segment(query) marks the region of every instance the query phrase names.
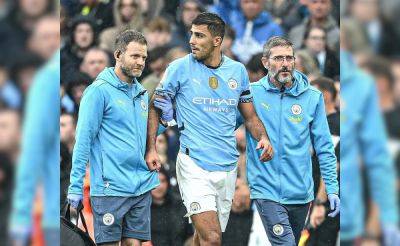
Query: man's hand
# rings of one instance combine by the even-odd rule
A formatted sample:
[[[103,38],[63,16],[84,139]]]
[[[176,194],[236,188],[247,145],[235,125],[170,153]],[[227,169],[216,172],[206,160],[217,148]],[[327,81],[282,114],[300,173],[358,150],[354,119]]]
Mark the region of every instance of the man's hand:
[[[156,97],[154,100],[154,106],[162,111],[161,120],[165,122],[169,122],[169,121],[173,120],[173,107],[171,99],[169,96],[166,96],[166,99],[161,97]]]
[[[157,150],[151,150],[147,152],[145,158],[146,163],[150,171],[155,171],[153,170],[159,171],[161,167],[161,164],[158,155],[159,154],[155,151]]]
[[[334,217],[339,213],[340,209],[340,200],[337,194],[330,194],[329,193],[328,198],[330,204],[330,208],[332,212],[327,215],[330,217]]]
[[[313,228],[315,228],[322,224],[325,219],[325,214],[326,210],[324,205],[320,204],[322,205],[316,205],[314,206],[310,216],[310,223]]]
[[[82,201],[83,200],[83,196],[79,194],[68,194],[67,198],[68,202],[71,206],[72,208],[77,209],[79,205]]]
[[[268,138],[266,137],[262,137],[258,143],[256,147],[257,151],[258,150],[262,148],[263,148],[263,150],[260,156],[259,160],[263,162],[265,162],[271,160],[273,157],[273,149],[271,144]]]

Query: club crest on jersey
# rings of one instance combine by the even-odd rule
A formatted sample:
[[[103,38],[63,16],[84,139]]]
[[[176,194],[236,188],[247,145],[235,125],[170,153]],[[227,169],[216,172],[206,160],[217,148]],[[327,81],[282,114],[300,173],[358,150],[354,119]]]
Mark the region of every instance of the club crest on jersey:
[[[228,80],[228,85],[230,89],[235,90],[238,86],[238,84],[236,80],[232,78]]]
[[[141,103],[141,107],[145,112],[147,108],[147,106],[144,100],[142,98]]]
[[[105,215],[104,213],[103,219],[103,223],[107,226],[112,225],[114,222],[114,216],[110,213],[106,213]]]
[[[193,212],[197,212],[199,211],[201,207],[199,203],[197,202],[192,202],[190,205],[190,211]]]
[[[291,110],[294,115],[298,115],[302,113],[302,109],[300,105],[296,104],[294,104],[293,106],[292,104]]]
[[[284,231],[284,229],[282,225],[280,224],[275,224],[273,227],[273,233],[278,236],[282,235]]]
[[[218,86],[218,79],[216,77],[212,76],[213,77],[209,77],[209,85],[212,89],[216,89]]]

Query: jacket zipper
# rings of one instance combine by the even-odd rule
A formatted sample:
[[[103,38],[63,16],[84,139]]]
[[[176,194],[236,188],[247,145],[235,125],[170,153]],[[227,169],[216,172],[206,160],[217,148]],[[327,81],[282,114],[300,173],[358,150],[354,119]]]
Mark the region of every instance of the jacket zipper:
[[[138,129],[138,118],[142,117],[139,115],[136,109],[135,101],[141,97],[141,95],[145,94],[142,92],[139,93],[133,97],[133,92],[132,95],[133,108],[134,114],[135,130],[135,134],[139,147],[138,149],[140,154],[142,149],[142,145],[140,137],[137,133],[141,132]],[[139,183],[138,188],[139,193],[141,193],[141,185],[142,181],[139,175],[138,174]],[[140,163],[138,162],[137,161],[135,170],[136,172],[139,168]],[[132,88],[132,93],[133,91],[133,86]],[[140,117],[137,117],[138,116]],[[144,156],[143,157],[144,159]]]
[[[280,90],[280,102],[279,121],[279,138],[278,136],[279,142],[279,156],[278,154],[279,160],[279,164],[280,162],[279,169],[279,199],[282,203],[282,186],[281,182],[282,160],[282,138],[281,134],[282,124],[282,106],[285,88],[283,84]]]

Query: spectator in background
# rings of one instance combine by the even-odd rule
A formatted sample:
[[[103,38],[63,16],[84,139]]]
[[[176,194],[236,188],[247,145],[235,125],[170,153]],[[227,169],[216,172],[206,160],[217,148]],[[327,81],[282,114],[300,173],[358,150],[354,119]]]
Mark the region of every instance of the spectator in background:
[[[295,52],[296,61],[295,66],[296,70],[300,71],[301,72],[307,76],[309,80],[312,80],[320,76],[320,72],[318,68],[317,64],[315,60],[308,51],[304,50],[299,50]]]
[[[233,43],[236,37],[235,32],[231,27],[227,26],[226,25],[224,38],[221,46],[221,50],[223,54],[234,60],[238,60],[237,56],[233,53],[232,49]]]
[[[396,56],[400,55],[400,48],[398,44],[400,43],[400,37],[392,23],[388,22],[382,13],[382,5],[379,0],[349,0],[349,8],[351,16],[356,20],[360,26],[359,30],[364,36],[373,52],[378,54],[390,56]]]
[[[94,81],[100,72],[111,65],[110,60],[110,56],[108,52],[99,48],[94,47],[94,48],[89,49],[86,53],[80,66],[80,71],[90,76],[91,81]]]
[[[275,22],[281,26],[287,32],[294,26],[301,22],[309,13],[309,12],[306,6],[308,0],[302,0],[298,1],[290,0],[279,1],[269,0],[265,0],[265,10],[273,16]]]
[[[392,74],[390,70],[390,61],[382,57],[374,57],[370,59],[370,60],[363,64],[361,64],[361,67],[371,74],[374,78],[376,82],[379,98],[380,108],[384,115],[386,125],[386,129],[389,137],[400,141],[400,107],[396,105],[393,88],[394,84],[394,79]]]
[[[325,31],[323,28],[316,26],[308,28],[305,33],[303,47],[312,55],[316,62],[319,68],[321,74],[327,77],[332,78],[339,76],[340,73],[339,60],[335,52],[330,49],[327,44],[327,36]]]
[[[337,51],[339,46],[339,28],[336,21],[331,15],[331,0],[309,0],[307,4],[310,14],[302,23],[292,28],[289,34],[289,38],[293,43],[295,48],[297,49],[301,47],[303,43],[303,39],[305,35],[306,30],[313,26],[317,26],[321,27],[326,30],[327,36],[326,38],[328,46],[333,50]]]
[[[154,48],[162,46],[166,46],[170,44],[172,36],[171,35],[171,28],[170,24],[165,18],[161,17],[157,17],[148,23],[148,24],[144,29],[144,34],[148,43],[149,51],[153,50]]]
[[[261,61],[262,56],[262,52],[254,55],[251,58],[246,65],[246,68],[249,75],[249,79],[251,83],[259,80],[265,76],[267,75],[267,73],[266,69],[263,65]]]
[[[155,89],[159,83],[163,74],[164,74],[165,70],[169,63],[188,54],[186,51],[179,47],[177,47],[170,49],[164,46],[165,47],[160,47],[155,49],[149,53],[149,60],[153,60],[155,56],[156,61],[148,62],[150,68],[151,70],[153,66],[154,71],[153,73],[144,78],[142,83],[143,87],[147,90],[149,94],[149,98],[151,98],[153,94]],[[160,54],[165,54],[165,56],[160,56]],[[154,56],[153,58],[150,56]]]
[[[186,239],[190,237],[193,233],[188,222],[184,217],[185,213],[185,209],[181,202],[176,201],[170,194],[170,182],[168,174],[163,167],[158,173],[160,185],[151,191],[152,198],[151,213],[151,223],[152,245],[155,246],[164,246],[168,245],[173,246],[179,246],[183,245]]]
[[[250,192],[248,187],[246,183],[241,177],[236,180],[235,194],[233,199],[231,211],[228,223],[227,228],[222,238],[222,246],[239,246],[248,245],[250,234],[251,227],[253,222],[253,212],[250,207],[251,202],[250,197]]]
[[[149,95],[149,100],[152,96],[154,91],[161,79],[164,72],[168,65],[167,58],[165,54],[167,54],[170,48],[165,46],[155,47],[152,51],[149,52],[147,62],[147,66],[148,66],[151,73],[144,78],[142,84],[144,88],[148,91]]]
[[[67,25],[68,19],[69,21],[64,5],[61,4],[59,8],[60,8],[60,21],[59,19],[60,25],[60,36],[61,34],[60,41],[60,47],[63,48],[65,44],[68,37],[68,33],[69,31]]]
[[[115,25],[102,31],[99,38],[100,43],[100,47],[112,53],[115,49],[115,43],[114,45],[115,37],[121,32],[130,29],[141,31],[143,27],[144,23],[141,7],[139,0],[115,0],[113,5],[113,9],[114,21]]]
[[[0,98],[3,103],[8,107],[12,108],[17,109],[21,107],[21,94],[20,92],[14,83],[10,80],[9,75],[9,67],[8,69],[9,64],[4,60],[0,56]]]
[[[170,4],[174,5],[174,1],[172,0],[167,1],[163,0],[140,0],[140,3],[145,22],[145,24],[149,23],[149,22],[155,18],[156,18],[161,15],[165,15],[162,12],[165,6]]]
[[[236,38],[232,50],[242,63],[247,63],[252,55],[262,51],[263,43],[271,37],[274,36],[282,36],[284,33],[281,27],[273,21],[272,15],[263,10],[265,0],[240,0],[240,4],[241,10],[239,11],[232,12],[227,22],[236,32]]]
[[[400,184],[400,106],[396,104],[394,90],[394,78],[391,72],[390,67],[390,61],[385,59],[381,57],[375,57],[366,63],[361,66],[374,76],[377,86],[379,96],[380,104],[380,109],[382,110],[385,120],[386,130],[388,134],[389,141],[388,142],[389,150],[392,155],[395,165],[397,169],[397,183]],[[397,191],[400,196],[400,186],[397,186]]]
[[[66,86],[66,95],[63,96],[61,102],[62,108],[67,111],[65,112],[74,113],[78,113],[80,102],[83,95],[84,90],[90,85],[92,81],[91,78],[87,74],[79,72],[75,72],[68,78]]]
[[[16,164],[18,157],[20,148],[20,137],[21,117],[19,112],[11,108],[3,107],[0,111],[0,153],[3,153],[3,156],[7,155],[8,160],[15,164]]]
[[[113,12],[112,11],[113,1],[93,0],[80,0],[72,5],[71,12],[70,16],[76,16],[78,15],[85,16],[93,20],[99,31],[103,30],[108,27],[114,26]]]
[[[96,44],[96,28],[95,24],[91,18],[80,16],[78,16],[71,20],[71,28],[70,35],[69,39],[67,43],[61,51],[61,75],[63,79],[69,76],[73,73],[79,70],[80,65],[87,51]]]
[[[67,194],[67,192],[69,184],[69,177],[71,169],[71,152],[69,151],[67,146],[62,142],[60,144],[60,214],[65,214],[65,209]]]
[[[33,32],[29,38],[27,45],[30,51],[31,51],[39,56],[44,60],[49,60],[53,54],[57,51],[60,46],[60,22],[59,17],[52,15],[47,15],[49,16],[44,16],[37,21],[33,28]]]
[[[67,148],[67,149],[71,155],[75,142],[75,136],[76,120],[75,115],[70,113],[62,112],[61,116],[60,117],[60,140]]]
[[[396,105],[400,106],[400,58],[395,58],[397,59],[392,60],[391,65],[391,71],[393,75],[394,79],[393,83],[394,83],[393,87],[393,91],[396,103]]]
[[[17,54],[26,50],[26,42],[29,38],[30,34],[34,28],[38,20],[43,16],[51,12],[53,8],[54,1],[48,0],[39,0],[35,1],[27,0],[19,0],[15,2],[14,7],[10,11],[8,16],[4,20],[0,22],[0,37],[2,37],[0,41],[0,47],[7,47],[7,49],[0,49],[0,56],[6,57],[9,59],[15,58]]]
[[[9,245],[7,238],[8,227],[8,223],[10,211],[12,192],[14,184],[14,168],[15,162],[11,160],[9,155],[5,152],[0,151],[0,156],[0,213],[0,237],[2,245]],[[2,113],[0,110],[0,118]]]
[[[177,14],[177,19],[176,28],[172,34],[173,46],[179,46],[183,48],[189,52],[191,51],[189,43],[190,35],[190,30],[192,22],[197,16],[200,13],[205,11],[204,7],[199,1],[195,0],[184,0],[180,5]]]
[[[8,15],[12,5],[12,1],[8,0],[1,0],[0,3],[0,21],[2,20]]]
[[[33,80],[34,75],[39,67],[43,64],[43,59],[37,55],[33,53],[28,51],[24,55],[23,59],[19,59],[14,63],[12,64],[10,72],[10,76],[12,80],[15,84],[19,90],[19,94],[21,95],[22,99],[26,97]]]

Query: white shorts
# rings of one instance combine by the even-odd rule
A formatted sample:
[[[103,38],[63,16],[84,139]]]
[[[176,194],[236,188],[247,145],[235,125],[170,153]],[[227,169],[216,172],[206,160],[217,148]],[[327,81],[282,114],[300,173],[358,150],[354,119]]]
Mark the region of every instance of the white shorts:
[[[226,172],[222,171],[207,171],[195,164],[194,160],[187,155],[181,152],[179,152],[177,157],[176,170],[178,185],[187,213],[184,217],[189,217],[189,221],[191,224],[190,216],[207,211],[216,211],[218,216],[222,232],[224,232],[228,222],[230,211],[235,190],[235,186],[237,175],[237,166],[231,171]]]

